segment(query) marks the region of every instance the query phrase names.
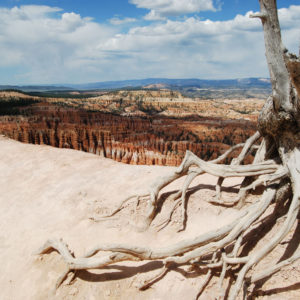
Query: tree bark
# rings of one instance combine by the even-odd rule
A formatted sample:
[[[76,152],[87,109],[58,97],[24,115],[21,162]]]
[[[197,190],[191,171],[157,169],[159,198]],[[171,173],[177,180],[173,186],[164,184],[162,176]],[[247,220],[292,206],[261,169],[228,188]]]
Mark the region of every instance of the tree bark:
[[[291,132],[296,136],[291,139],[295,140],[294,147],[299,147],[299,99],[299,93],[300,69],[299,58],[293,54],[288,54],[286,49],[282,44],[280,27],[278,19],[276,0],[259,0],[261,10],[259,14],[252,15],[261,19],[263,27],[266,53],[266,57],[268,65],[272,87],[272,96],[269,97],[259,117],[259,130],[263,136],[269,135],[273,136],[276,143],[280,140],[282,136],[286,135],[286,132]],[[293,144],[288,147],[293,148]]]

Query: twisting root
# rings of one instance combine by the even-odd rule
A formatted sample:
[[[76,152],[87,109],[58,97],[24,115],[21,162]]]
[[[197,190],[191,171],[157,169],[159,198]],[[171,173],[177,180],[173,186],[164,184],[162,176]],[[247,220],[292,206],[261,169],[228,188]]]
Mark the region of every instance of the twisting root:
[[[199,172],[193,171],[189,173],[186,179],[182,189],[181,201],[182,215],[182,226],[179,230],[179,231],[183,231],[185,229],[186,225],[186,219],[187,215],[186,211],[187,201],[186,194],[187,190],[191,183],[199,174]]]
[[[102,218],[106,218],[114,216],[116,214],[123,209],[125,204],[131,200],[131,199],[136,198],[137,204],[138,206],[140,199],[140,198],[149,196],[149,194],[144,194],[146,195],[133,195],[128,197],[123,201],[122,202],[117,209],[115,209],[112,213],[108,214],[110,215],[102,216]]]
[[[145,290],[147,289],[155,283],[164,277],[171,269],[171,268],[166,265],[165,264],[163,268],[159,273],[159,274],[152,278],[144,282],[144,284],[139,287],[139,290]]]
[[[273,152],[274,152],[274,144],[268,139],[270,138],[263,138],[261,143],[259,146],[254,158],[253,164],[256,164],[264,161],[270,157],[271,157]],[[246,198],[250,190],[243,190],[243,188],[251,184],[255,179],[254,177],[245,177],[241,185],[241,188],[238,193],[237,197],[233,200],[233,205],[237,204],[237,207],[240,208],[244,206]]]
[[[69,270],[91,269],[100,268],[117,262],[126,261],[154,260],[163,259],[167,266],[179,264],[190,264],[190,261],[197,259],[206,254],[211,253],[229,244],[241,232],[248,228],[249,223],[253,222],[265,209],[270,201],[263,201],[250,208],[240,212],[240,217],[226,226],[215,231],[209,232],[193,239],[181,242],[169,247],[163,248],[157,250],[148,248],[136,247],[114,244],[116,245],[105,245],[97,246],[89,251],[85,256],[77,258],[73,255],[66,244],[61,240],[48,240],[42,248],[37,253],[43,254],[53,250],[59,252],[67,264]],[[100,257],[94,256],[100,251],[109,251],[110,254]]]
[[[300,259],[300,250],[297,250],[291,257],[276,264],[264,270],[264,271],[257,274],[255,274],[251,277],[246,279],[248,281],[252,283],[254,283],[263,279],[279,271],[286,266],[290,265],[295,261],[299,259]]]
[[[278,169],[275,173],[268,175],[263,175],[258,177],[258,179],[257,179],[247,186],[243,187],[241,187],[241,191],[255,190],[256,188],[257,187],[262,185],[267,186],[273,183],[278,182],[278,180],[280,180],[284,178],[288,175],[288,171],[286,167],[281,166]]]
[[[131,199],[136,198],[136,206],[138,206],[141,198],[145,197],[149,197],[149,199],[145,223],[145,227],[150,225],[156,214],[159,192],[170,183],[179,178],[187,175],[182,189],[170,197],[175,200],[179,197],[181,197],[181,215],[182,224],[178,231],[181,231],[185,229],[187,220],[187,197],[186,195],[190,185],[197,176],[206,173],[208,173],[216,176],[220,176],[216,188],[218,197],[221,185],[225,177],[253,175],[258,174],[268,174],[276,169],[277,165],[271,160],[267,162],[261,162],[263,165],[250,168],[240,166],[237,168],[231,168],[225,165],[220,165],[216,166],[216,164],[221,162],[237,149],[242,147],[242,150],[238,158],[234,159],[231,166],[238,166],[250,152],[255,147],[254,143],[260,136],[259,132],[257,132],[247,140],[246,143],[239,144],[232,147],[219,157],[209,162],[206,162],[200,159],[188,150],[182,163],[175,172],[172,173],[158,179],[151,187],[150,193],[145,195],[134,195],[127,198],[121,202],[121,203],[114,211],[107,215],[96,218],[92,216],[90,219],[97,221],[104,221],[108,218],[114,216],[124,208],[126,203],[128,203]],[[178,205],[177,201],[167,220],[158,226],[160,231],[169,223],[174,212]],[[227,203],[219,201],[215,203],[230,206],[235,205],[239,199],[235,201]],[[214,202],[217,200],[213,200],[210,202]],[[197,168],[190,168],[194,166]]]
[[[296,151],[294,155],[288,157],[284,166],[276,164],[274,160],[261,161],[248,166],[236,165],[220,165],[210,162],[205,162],[190,152],[187,153],[183,162],[175,172],[165,177],[153,185],[150,195],[149,217],[153,218],[158,199],[158,193],[165,186],[177,178],[187,175],[182,189],[171,196],[176,200],[169,216],[165,222],[160,224],[161,229],[169,223],[176,208],[181,204],[182,210],[183,226],[185,226],[186,216],[186,194],[192,181],[199,175],[205,172],[221,177],[244,176],[257,177],[252,183],[242,188],[244,192],[263,184],[267,186],[260,200],[248,206],[243,207],[239,212],[235,220],[220,228],[170,246],[161,248],[138,247],[120,244],[98,245],[81,257],[75,257],[62,240],[49,240],[37,253],[42,254],[54,250],[60,253],[67,265],[66,270],[58,280],[57,289],[64,280],[69,272],[84,269],[102,268],[108,265],[124,261],[142,261],[161,260],[164,266],[160,273],[153,278],[145,282],[140,288],[142,290],[146,289],[162,278],[174,267],[186,265],[195,266],[208,270],[197,296],[199,297],[214,274],[213,269],[221,270],[219,281],[220,298],[225,298],[225,291],[223,284],[226,274],[229,269],[238,271],[237,278],[233,286],[229,291],[229,299],[234,300],[242,288],[261,279],[266,277],[300,257],[299,251],[290,258],[273,266],[261,273],[252,275],[252,277],[247,276],[248,271],[275,247],[277,246],[288,233],[295,221],[299,210],[300,192],[299,169],[296,163],[296,157],[300,154]],[[249,232],[254,228],[273,201],[284,201],[289,190],[287,183],[278,189],[278,183],[288,176],[292,179],[293,198],[284,222],[277,234],[262,248],[246,256],[239,256],[240,251],[243,246],[243,242]],[[117,213],[131,197],[125,200],[110,216]],[[109,253],[97,256],[100,251]],[[233,266],[240,266],[234,269]]]
[[[198,300],[199,296],[200,297],[204,290],[207,285],[213,276],[212,274],[212,270],[210,268],[207,272],[207,273],[204,279],[199,288],[198,294],[197,294],[195,299]]]
[[[55,290],[57,290],[63,282],[64,282],[68,275],[70,271],[71,270],[67,267],[65,271],[58,279],[55,286]]]
[[[170,212],[168,218],[161,223],[157,226],[156,227],[158,228],[158,232],[165,228],[171,221],[173,215],[178,206],[181,204],[181,199],[179,199],[174,203],[173,207]]]
[[[138,207],[139,203],[141,198],[149,197],[149,194],[146,194],[142,195],[133,195],[128,197],[124,200],[121,203],[114,211],[107,215],[102,216],[97,218],[93,217],[88,218],[96,222],[98,222],[106,220],[108,220],[106,219],[114,216],[122,210],[124,209],[126,202],[127,204],[130,200],[135,198],[137,203],[136,202],[136,207]]]
[[[225,290],[223,288],[223,283],[226,273],[228,264],[227,263],[225,259],[224,258],[225,254],[226,253],[222,252],[222,259],[223,261],[222,266],[222,270],[219,280],[219,291],[220,297],[222,300],[225,296]]]
[[[245,277],[249,269],[259,261],[279,244],[288,233],[292,227],[296,220],[297,216],[299,212],[300,204],[300,180],[299,182],[300,168],[298,171],[297,161],[300,157],[300,151],[296,150],[292,153],[291,153],[287,159],[286,164],[289,170],[290,176],[292,182],[293,194],[293,198],[284,222],[280,229],[274,237],[262,248],[254,253],[250,256],[248,262],[244,266],[239,273],[238,277],[234,286],[229,296],[229,300],[234,300],[237,296],[239,291],[244,283]]]
[[[155,216],[155,214],[157,207],[159,192],[170,183],[183,176],[188,175],[181,191],[180,190],[182,205],[182,226],[180,230],[184,229],[186,225],[186,193],[192,181],[199,175],[206,173],[219,177],[216,189],[218,195],[218,184],[220,188],[223,178],[230,177],[234,177],[257,176],[265,174],[273,174],[279,167],[274,160],[262,161],[249,165],[243,166],[239,165],[247,155],[252,148],[254,143],[260,136],[260,135],[257,131],[253,136],[248,139],[245,144],[240,144],[231,148],[218,158],[209,162],[205,162],[189,151],[186,151],[186,154],[181,164],[174,173],[169,174],[164,177],[160,177],[151,187],[150,194],[150,198],[148,206],[148,210],[146,216],[146,221],[147,225],[150,225]],[[243,146],[240,156],[230,165],[222,165],[217,164],[226,158],[232,151]],[[241,199],[239,199],[228,205],[233,205]],[[196,166],[195,170],[190,168]]]
[[[155,211],[156,211],[159,192],[166,186],[172,182],[184,176],[189,172],[189,168],[192,164],[186,166],[184,165],[187,159],[189,151],[187,151],[182,163],[177,169],[174,173],[169,174],[163,177],[159,177],[150,187],[150,200],[148,206],[148,211],[146,215],[146,225],[150,225],[155,216]],[[218,163],[222,161],[231,154],[235,150],[244,146],[244,143],[233,146],[229,149],[222,155],[216,159],[211,161],[210,163]],[[194,173],[198,173],[198,175],[205,174],[204,170],[200,167],[193,171]],[[183,191],[181,189],[174,198],[180,197]],[[185,195],[182,199],[185,203]],[[187,185],[186,189],[189,187]],[[195,175],[194,179],[197,176]]]
[[[196,249],[185,253],[181,257],[176,256],[170,257],[166,261],[173,262],[179,264],[183,264],[192,261],[194,262],[196,258],[200,261],[203,256],[214,252],[227,246],[233,242],[242,233],[247,230],[250,225],[264,213],[273,199],[275,195],[276,191],[269,188],[264,194],[260,202],[252,206],[248,209],[244,209],[245,215],[240,217],[239,217],[236,223],[234,222],[230,224],[233,225],[227,233],[217,239],[215,238],[206,242],[203,246],[199,245]]]
[[[231,165],[240,165],[247,155],[249,155],[255,142],[261,137],[260,133],[257,131],[256,133],[249,138],[247,140],[244,145],[242,150],[237,158],[235,158],[231,161]],[[219,177],[218,180],[216,187],[216,196],[214,201],[217,203],[225,204],[221,201],[221,187],[224,180],[224,177]]]

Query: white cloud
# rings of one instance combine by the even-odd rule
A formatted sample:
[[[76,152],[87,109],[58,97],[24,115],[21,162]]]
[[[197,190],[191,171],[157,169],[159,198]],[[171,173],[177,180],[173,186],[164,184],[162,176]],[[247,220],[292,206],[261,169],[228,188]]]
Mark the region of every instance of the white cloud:
[[[153,21],[164,20],[167,18],[163,16],[155,10],[151,10],[145,17],[144,15],[144,19],[149,21]]]
[[[281,27],[283,33],[282,37],[284,45],[291,51],[297,54],[299,53],[300,48],[300,5],[297,6],[293,5],[288,8],[284,8],[280,9],[278,13]]]
[[[245,15],[237,15],[234,19],[227,21],[218,21],[202,20],[192,17],[182,21],[174,21],[168,20],[167,22],[148,26],[132,28],[128,33],[115,36],[99,46],[101,50],[114,55],[127,54],[134,61],[143,62],[143,73],[134,69],[134,62],[131,68],[133,71],[131,77],[133,77],[135,71],[148,77],[151,76],[158,77],[162,76],[173,77],[224,78],[259,76],[268,76],[264,51],[264,45],[262,27],[259,19],[249,19],[250,11]],[[299,35],[300,21],[297,16],[298,5],[297,10],[294,6],[279,13],[283,29],[282,33],[284,42],[290,50],[295,51],[299,45]],[[129,77],[130,70],[126,69]]]
[[[117,17],[113,17],[115,18],[112,18],[109,20],[112,25],[121,25],[129,23],[132,23],[138,21],[134,18],[131,18],[127,17],[122,19]]]
[[[295,22],[299,24],[300,22],[300,17],[299,19],[300,13],[300,6],[293,5],[288,8],[283,8],[279,9],[278,14],[282,28],[294,28],[295,26]]]
[[[91,18],[83,18],[79,15],[73,12],[62,13],[61,9],[44,6],[33,6],[27,6],[15,7],[11,9],[6,9],[0,8],[0,69],[17,68],[20,72],[9,80],[23,82],[40,82],[42,83],[92,80],[97,70],[93,68],[95,60],[101,61],[101,54],[98,53],[97,48],[98,44],[105,41],[117,32],[111,27],[101,25],[92,21]],[[7,80],[4,73],[1,77],[1,81]]]
[[[139,8],[145,8],[151,10],[145,17],[146,20],[157,20],[164,19],[169,16],[176,16],[193,13],[198,13],[201,11],[205,11],[209,10],[214,11],[216,10],[213,3],[213,0],[131,0],[130,2],[135,5]]]
[[[187,78],[232,78],[258,76],[268,76],[264,51],[262,27],[259,19],[249,19],[250,12],[245,15],[237,15],[234,19],[227,21],[219,21],[203,20],[193,17],[180,21],[168,21],[141,27],[132,26],[128,33],[119,33],[120,27],[113,25],[102,25],[72,12],[64,12],[59,9],[45,6],[22,6],[14,9],[0,9],[0,79],[2,83],[16,82],[21,83],[52,83],[87,82],[152,77]],[[292,6],[288,8],[279,10],[279,15],[281,23],[283,40],[288,49],[297,52],[299,46],[300,6]],[[13,76],[13,69],[18,69],[18,74]],[[126,21],[115,18],[117,22]]]
[[[54,12],[59,12],[63,9],[56,7],[51,7],[43,5],[23,5],[25,6],[18,7],[16,6],[9,10],[10,9],[1,8],[0,11],[6,11],[8,15],[12,17],[16,17],[20,19],[25,19],[42,18],[47,14],[56,13]]]

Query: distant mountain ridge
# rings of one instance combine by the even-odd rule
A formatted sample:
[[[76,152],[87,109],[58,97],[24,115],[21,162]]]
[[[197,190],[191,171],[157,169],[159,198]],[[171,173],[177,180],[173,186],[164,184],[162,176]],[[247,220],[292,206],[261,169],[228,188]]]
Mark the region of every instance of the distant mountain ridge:
[[[0,85],[0,90],[19,90],[25,92],[34,92],[53,91],[68,91],[73,90],[73,88],[65,86],[55,85]]]
[[[228,89],[233,88],[243,89],[244,88],[260,88],[267,89],[271,87],[269,78],[246,78],[234,79],[218,80],[196,79],[193,78],[189,79],[179,79],[157,78],[148,78],[146,79],[127,80],[117,81],[110,81],[90,83],[81,84],[43,85],[24,85],[20,86],[16,85],[0,85],[0,90],[9,89],[16,89],[28,92],[29,91],[56,91],[79,90],[88,90],[132,88],[148,88],[146,87],[152,88],[156,86],[172,89],[179,89],[192,87],[201,89],[210,88],[218,88],[216,89],[224,88]]]
[[[112,81],[83,84],[65,85],[71,87],[75,89],[109,89],[131,87],[135,88],[140,87],[145,87],[149,85],[165,85],[166,88],[180,88],[187,87],[210,88],[235,87],[239,88],[246,87],[270,87],[270,80],[267,78],[247,78],[237,79],[217,80],[195,79],[179,79],[157,78],[149,78],[147,79],[128,80],[118,81]]]

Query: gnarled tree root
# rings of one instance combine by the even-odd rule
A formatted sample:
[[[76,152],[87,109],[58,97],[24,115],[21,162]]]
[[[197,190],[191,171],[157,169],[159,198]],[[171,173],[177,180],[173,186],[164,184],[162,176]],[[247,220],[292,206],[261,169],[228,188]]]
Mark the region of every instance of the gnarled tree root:
[[[247,272],[283,240],[295,222],[299,209],[299,197],[300,193],[299,172],[295,163],[298,152],[296,151],[294,155],[290,155],[285,167],[270,160],[248,166],[224,165],[218,165],[204,162],[188,151],[182,164],[176,171],[154,186],[153,190],[158,191],[157,187],[161,187],[183,174],[188,174],[182,190],[180,199],[183,203],[187,188],[192,180],[199,174],[205,172],[223,177],[234,176],[258,176],[258,179],[251,184],[247,189],[249,189],[263,183],[267,186],[260,200],[240,210],[236,219],[230,223],[217,230],[211,231],[188,240],[163,248],[136,247],[122,244],[100,245],[93,248],[82,257],[75,257],[62,240],[49,240],[37,253],[42,254],[54,250],[60,253],[67,265],[67,271],[60,277],[57,287],[63,282],[69,272],[84,269],[95,269],[123,261],[136,261],[161,260],[164,266],[162,272],[147,281],[139,289],[144,290],[162,278],[172,269],[185,265],[195,266],[202,269],[207,269],[207,273],[198,293],[199,296],[212,276],[214,269],[221,269],[219,282],[220,294],[223,298],[225,294],[223,282],[227,272],[234,266],[238,266],[238,271],[236,281],[230,290],[229,299],[235,299],[243,286],[247,286],[278,271],[282,267],[299,258],[299,252],[285,261],[274,265],[262,273],[247,276]],[[285,221],[275,236],[262,248],[257,250],[246,256],[238,256],[245,243],[244,239],[249,230],[255,230],[255,226],[272,202],[286,201],[292,186],[293,196]],[[157,195],[151,203],[154,208],[157,200]],[[289,175],[291,182],[282,180]],[[108,254],[97,256],[100,251]],[[188,169],[196,165],[196,169]]]

